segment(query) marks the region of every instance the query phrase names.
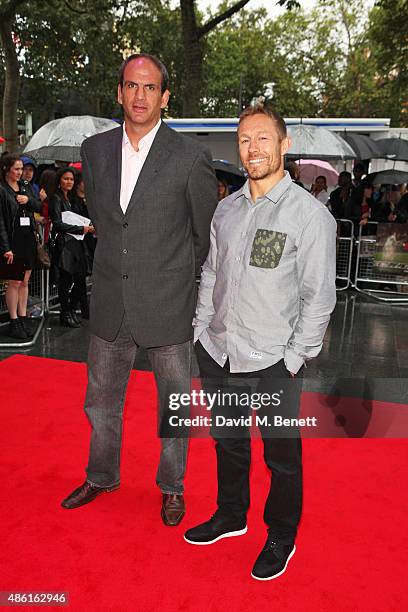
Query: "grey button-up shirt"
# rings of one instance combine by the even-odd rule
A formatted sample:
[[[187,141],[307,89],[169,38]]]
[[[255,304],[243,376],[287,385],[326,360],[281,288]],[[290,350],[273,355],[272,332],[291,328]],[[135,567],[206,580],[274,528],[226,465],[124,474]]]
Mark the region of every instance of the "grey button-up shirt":
[[[211,228],[211,247],[202,273],[195,323],[195,336],[215,361],[222,367],[229,358],[231,372],[247,372],[265,369],[283,358],[288,371],[296,373],[307,359],[317,356],[321,349],[324,335],[336,300],[336,223],[326,207],[305,190],[292,182],[286,172],[284,177],[264,196],[252,202],[248,181],[240,190],[221,201],[214,215]]]

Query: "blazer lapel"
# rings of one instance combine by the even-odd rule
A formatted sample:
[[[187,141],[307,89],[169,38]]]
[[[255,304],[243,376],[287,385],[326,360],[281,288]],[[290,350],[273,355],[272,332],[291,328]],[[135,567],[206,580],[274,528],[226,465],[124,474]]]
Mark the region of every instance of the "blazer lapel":
[[[112,157],[109,161],[109,165],[112,169],[113,175],[112,183],[114,191],[114,202],[118,205],[122,215],[124,214],[120,205],[121,178],[122,170],[122,150],[123,128],[121,124],[120,128],[116,128],[112,130],[113,144],[111,152]]]
[[[150,187],[155,181],[158,173],[168,155],[171,147],[169,141],[169,129],[163,122],[157,133],[141,171],[128,205],[126,213],[135,205],[142,195],[145,190]]]

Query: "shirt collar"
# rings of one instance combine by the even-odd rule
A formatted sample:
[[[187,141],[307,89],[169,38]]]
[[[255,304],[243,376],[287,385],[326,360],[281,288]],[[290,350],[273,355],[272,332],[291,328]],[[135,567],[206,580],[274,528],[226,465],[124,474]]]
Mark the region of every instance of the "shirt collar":
[[[151,146],[156,135],[161,125],[162,120],[160,118],[156,125],[144,136],[139,140],[139,150],[146,146],[150,147]],[[124,147],[128,145],[133,148],[126,131],[125,122],[123,124],[123,130],[122,145]]]
[[[269,199],[272,203],[276,204],[292,183],[291,177],[287,171],[285,171],[285,175],[270,191],[266,193],[263,197]],[[236,194],[236,198],[242,195],[248,200],[252,202],[252,197],[250,192],[249,181],[248,179],[243,186]]]

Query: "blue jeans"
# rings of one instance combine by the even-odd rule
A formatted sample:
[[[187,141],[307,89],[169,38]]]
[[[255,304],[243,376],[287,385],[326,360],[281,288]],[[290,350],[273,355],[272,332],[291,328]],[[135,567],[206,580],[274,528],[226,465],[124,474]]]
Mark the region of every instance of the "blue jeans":
[[[85,405],[85,410],[92,428],[89,458],[86,470],[88,482],[103,487],[117,485],[120,480],[120,459],[122,436],[123,409],[128,381],[139,347],[132,338],[125,316],[116,339],[110,342],[91,334],[88,358],[88,384]],[[158,392],[158,429],[168,413],[168,398],[170,393],[190,393],[191,375],[192,341],[180,344],[146,349],[155,375]],[[182,494],[188,444],[187,433],[185,437],[161,438],[161,452],[156,481],[163,493]]]

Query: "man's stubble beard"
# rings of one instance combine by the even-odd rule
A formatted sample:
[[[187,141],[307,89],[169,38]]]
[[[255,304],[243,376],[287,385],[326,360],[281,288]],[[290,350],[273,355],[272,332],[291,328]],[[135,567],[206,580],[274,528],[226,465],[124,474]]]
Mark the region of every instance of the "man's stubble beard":
[[[247,169],[248,177],[252,180],[256,181],[265,179],[275,174],[280,170],[282,165],[280,159],[274,163],[271,167],[269,167],[263,172],[255,168],[251,171]]]

